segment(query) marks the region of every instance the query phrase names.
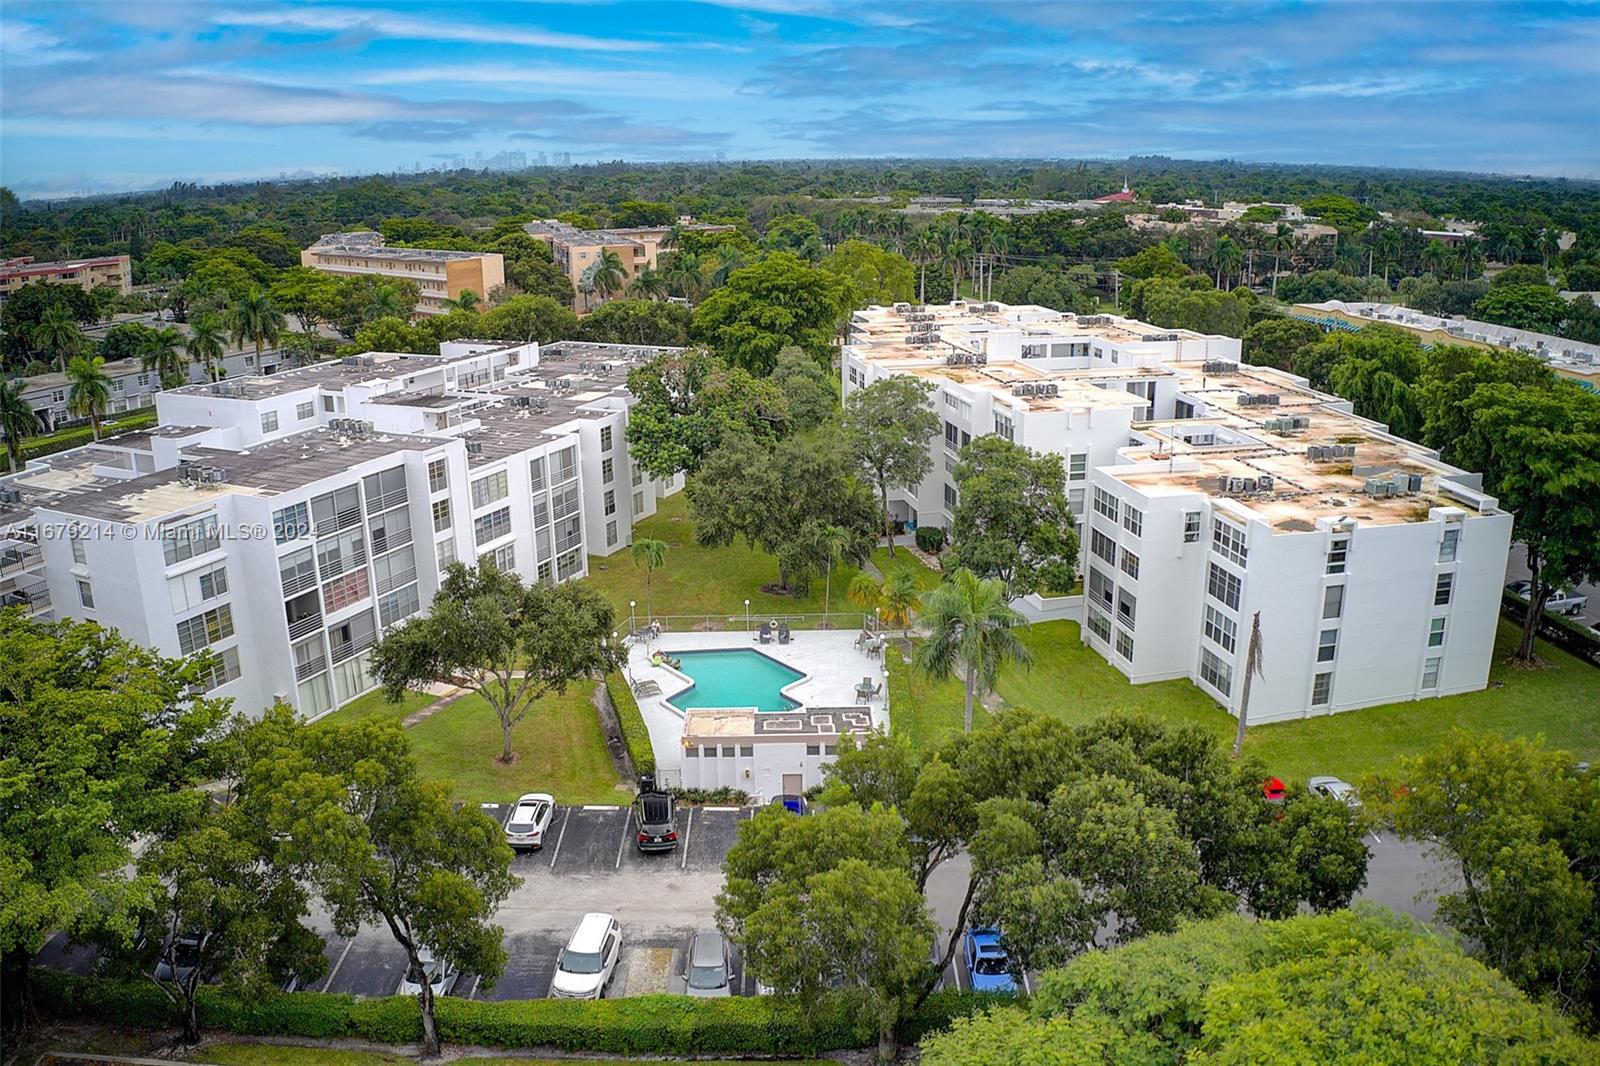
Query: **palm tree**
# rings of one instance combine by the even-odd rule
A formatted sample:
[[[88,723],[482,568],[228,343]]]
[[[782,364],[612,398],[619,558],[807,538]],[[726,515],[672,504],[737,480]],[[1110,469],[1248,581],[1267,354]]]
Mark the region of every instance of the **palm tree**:
[[[185,339],[182,333],[174,327],[166,327],[146,334],[139,353],[143,370],[157,370],[162,389],[171,389],[186,383],[188,377],[186,366],[178,351]]]
[[[1451,251],[1441,240],[1433,239],[1426,244],[1420,255],[1421,266],[1430,273],[1437,277],[1448,267],[1451,259]]]
[[[366,318],[371,319],[389,317],[408,318],[413,309],[406,306],[404,298],[396,287],[386,284],[380,284],[374,288],[366,307]]]
[[[21,458],[22,439],[40,431],[42,426],[37,415],[23,397],[23,384],[21,380],[11,381],[0,379],[0,432],[4,436],[11,472],[16,472]]]
[[[595,264],[591,278],[593,290],[598,293],[603,301],[622,292],[628,277],[627,271],[619,255],[611,249],[603,249]]]
[[[29,339],[34,346],[56,358],[60,371],[65,372],[68,359],[79,354],[83,350],[84,337],[75,318],[65,304],[56,303],[48,307],[29,333]]]
[[[926,304],[925,288],[927,265],[936,256],[938,247],[937,240],[930,227],[924,227],[915,234],[911,242],[912,260],[919,264],[919,278],[918,303]]]
[[[482,303],[482,296],[474,290],[464,288],[457,297],[447,299],[443,302],[445,307],[451,310],[457,310],[471,312],[476,311]]]
[[[1390,267],[1400,251],[1402,242],[1401,232],[1393,227],[1385,227],[1378,233],[1378,246],[1383,262],[1383,273],[1385,284],[1388,284]]]
[[[258,370],[262,351],[267,343],[276,344],[279,338],[282,326],[282,315],[265,291],[258,286],[229,306],[225,313],[224,323],[230,331],[233,344],[242,346],[246,340],[252,341],[255,347]]]
[[[666,283],[661,273],[657,268],[645,267],[636,274],[628,285],[628,291],[631,296],[652,300],[660,300],[666,293]]]
[[[902,628],[903,633],[908,630],[911,618],[919,603],[920,595],[915,576],[910,568],[902,566],[890,571],[881,583],[874,579],[865,571],[859,571],[850,583],[847,593],[849,601],[865,611],[875,611],[879,621]]]
[[[1031,654],[1014,629],[1026,622],[1022,615],[1010,606],[1005,583],[997,578],[980,579],[963,567],[925,598],[923,619],[933,632],[917,654],[918,667],[929,677],[938,681],[951,675],[959,666],[965,677],[964,730],[972,731],[974,696],[992,691],[1001,663],[1009,661],[1031,666]]]
[[[710,278],[711,283],[715,288],[726,284],[731,274],[747,265],[748,261],[744,253],[736,247],[726,246],[718,252],[718,263]]]
[[[831,572],[839,560],[840,556],[851,545],[852,537],[848,531],[836,525],[827,524],[816,531],[816,547],[825,559],[825,594],[823,627],[827,628],[831,605]]]
[[[90,421],[93,439],[97,442],[100,438],[100,418],[108,406],[111,394],[111,380],[103,370],[105,360],[101,356],[85,357],[80,356],[73,359],[66,371],[70,386],[67,399],[67,409],[72,414],[87,417]]]
[[[664,541],[648,538],[639,538],[634,541],[630,550],[630,555],[635,566],[643,567],[645,571],[646,589],[646,623],[652,615],[651,597],[651,578],[653,571],[662,567],[665,563],[669,547]]]
[[[1474,238],[1467,238],[1461,242],[1455,255],[1463,270],[1463,280],[1470,280],[1481,275],[1484,269],[1485,259],[1482,241]]]
[[[204,366],[209,377],[215,382],[221,379],[223,370],[224,336],[221,322],[215,312],[207,312],[195,316],[189,324],[190,334],[184,343],[185,352],[193,363]]]
[[[1537,236],[1537,246],[1540,253],[1543,266],[1548,271],[1550,259],[1557,255],[1561,251],[1560,244],[1561,231],[1555,227],[1542,227]]]
[[[1217,289],[1224,289],[1224,280],[1230,280],[1235,277],[1243,261],[1243,251],[1239,244],[1233,237],[1224,235],[1217,242],[1210,255],[1210,263],[1217,272]]]
[[[675,289],[679,296],[694,302],[705,284],[706,278],[698,256],[688,252],[676,252],[672,255],[670,264],[663,268],[665,278],[670,288]]]

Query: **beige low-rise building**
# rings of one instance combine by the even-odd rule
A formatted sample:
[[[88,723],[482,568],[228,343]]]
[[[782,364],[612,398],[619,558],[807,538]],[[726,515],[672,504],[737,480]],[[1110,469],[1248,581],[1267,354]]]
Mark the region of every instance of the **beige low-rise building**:
[[[120,294],[129,295],[132,290],[130,259],[126,254],[73,260],[38,262],[31,256],[14,257],[0,261],[0,302],[25,285],[37,282],[74,285],[88,291],[104,286],[113,286]]]
[[[648,228],[626,231],[581,229],[559,220],[548,219],[525,224],[523,228],[530,236],[549,244],[555,261],[568,276],[578,296],[580,308],[589,309],[607,298],[595,290],[592,279],[604,253],[608,251],[615,253],[621,262],[625,274],[624,285],[643,270],[655,268],[662,237],[656,230]]]
[[[487,297],[491,290],[504,284],[504,260],[502,254],[467,251],[386,247],[383,236],[375,232],[363,231],[327,234],[301,253],[302,265],[330,273],[342,275],[378,275],[416,282],[421,292],[414,312],[418,314],[441,314],[450,310],[447,301],[458,299],[464,291],[471,290],[481,297]]]

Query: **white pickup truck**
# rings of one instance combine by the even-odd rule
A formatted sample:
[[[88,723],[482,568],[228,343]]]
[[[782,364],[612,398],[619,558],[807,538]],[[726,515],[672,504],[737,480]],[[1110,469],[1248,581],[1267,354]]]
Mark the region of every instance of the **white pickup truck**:
[[[1553,591],[1545,602],[1545,610],[1549,612],[1574,616],[1580,615],[1587,609],[1587,597],[1582,592],[1564,588]],[[1506,585],[1506,590],[1519,597],[1527,600],[1531,591],[1531,582],[1527,580],[1517,580]]]

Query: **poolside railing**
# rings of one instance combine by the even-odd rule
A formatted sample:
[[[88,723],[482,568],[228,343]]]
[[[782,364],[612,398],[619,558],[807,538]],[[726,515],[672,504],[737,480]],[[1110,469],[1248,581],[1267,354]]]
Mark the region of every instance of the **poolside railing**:
[[[778,623],[785,624],[793,631],[818,630],[865,630],[876,633],[880,627],[871,613],[850,610],[808,613],[745,612],[741,610],[726,614],[635,614],[626,620],[630,632],[640,632],[657,623],[661,632],[717,632],[724,631],[757,633],[763,624]]]

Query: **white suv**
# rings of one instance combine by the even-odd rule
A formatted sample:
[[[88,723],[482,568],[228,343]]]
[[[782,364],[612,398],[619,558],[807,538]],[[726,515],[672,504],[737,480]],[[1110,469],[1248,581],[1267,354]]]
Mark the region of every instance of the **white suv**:
[[[581,920],[565,948],[560,953],[550,989],[551,998],[599,999],[612,979],[620,952],[620,925],[612,915],[603,913],[588,913]]]

